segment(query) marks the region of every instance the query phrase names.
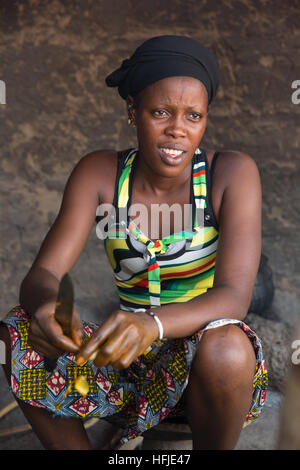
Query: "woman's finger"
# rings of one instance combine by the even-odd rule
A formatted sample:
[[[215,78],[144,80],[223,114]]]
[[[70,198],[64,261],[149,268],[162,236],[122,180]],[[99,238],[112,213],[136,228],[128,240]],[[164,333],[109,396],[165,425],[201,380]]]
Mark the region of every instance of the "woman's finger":
[[[114,322],[108,318],[94,333],[89,339],[79,350],[76,360],[77,365],[82,365],[94,355],[103,343],[105,343],[113,333],[116,328],[118,328],[119,324]]]
[[[62,328],[56,320],[55,321],[54,315],[48,317],[45,319],[44,317],[39,320],[40,327],[47,337],[51,343],[53,345],[59,349],[66,351],[75,353],[78,351],[79,347],[72,339],[63,334]]]
[[[113,367],[118,370],[128,368],[134,360],[138,357],[137,348],[136,346],[132,346],[132,347],[125,350],[123,352],[118,359],[112,362],[111,363],[112,367]]]
[[[32,346],[34,350],[43,355],[47,357],[56,359],[62,355],[65,352],[55,347],[48,342],[44,340],[40,337],[33,334],[30,334],[28,339],[28,343]]]
[[[39,324],[35,321],[31,321],[29,330],[28,335],[28,341],[33,344],[33,341],[37,341],[39,339],[43,341],[43,343],[45,343],[49,345],[51,344],[49,338],[41,328]],[[56,349],[55,346],[51,345]]]
[[[80,316],[76,310],[74,310],[73,313],[71,329],[72,333],[72,338],[76,345],[77,344],[80,348],[83,344],[84,332],[82,322]]]
[[[56,320],[53,314],[51,315],[41,315],[37,317],[35,315],[32,319],[30,325],[30,330],[37,336],[39,336],[48,341],[53,343],[53,336],[61,335],[62,333],[65,337],[69,337],[63,333],[63,327]],[[84,332],[82,324],[79,313],[74,309],[72,319],[71,331],[72,335],[71,339],[79,348],[83,343]],[[50,320],[51,321],[55,329],[52,330],[52,335],[50,331],[49,333],[48,326],[51,325]]]
[[[115,332],[115,334],[111,337],[103,344],[102,344],[98,350],[97,356],[94,360],[94,364],[98,367],[102,367],[109,364],[113,364],[117,362],[122,357],[126,355],[127,353],[133,346],[136,347],[136,339],[130,330],[121,331],[120,329]]]

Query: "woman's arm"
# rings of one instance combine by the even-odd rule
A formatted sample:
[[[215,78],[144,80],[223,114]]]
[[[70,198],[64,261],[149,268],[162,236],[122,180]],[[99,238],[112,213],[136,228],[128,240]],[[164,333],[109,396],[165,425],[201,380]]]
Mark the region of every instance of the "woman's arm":
[[[75,351],[74,342],[62,334],[62,330],[55,320],[53,314],[59,287],[59,283],[64,274],[72,269],[84,247],[95,221],[96,211],[101,195],[98,190],[105,185],[103,178],[108,161],[112,178],[114,173],[114,156],[104,151],[90,153],[81,159],[73,170],[67,182],[64,192],[60,210],[56,219],[46,236],[31,268],[21,284],[19,298],[20,304],[31,316],[30,342],[38,346],[40,351],[46,353],[45,349],[48,339],[54,343],[57,348]],[[74,308],[74,338],[79,345],[81,322],[78,314]]]
[[[226,183],[219,214],[219,239],[217,253],[213,288],[189,302],[182,304],[177,304],[156,308],[155,312],[159,317],[164,327],[164,333],[167,338],[172,338],[188,336],[201,329],[210,321],[219,318],[226,318],[245,319],[251,300],[260,260],[261,252],[261,213],[262,199],[260,178],[257,166],[253,159],[247,154],[229,152],[224,159],[224,163]]]

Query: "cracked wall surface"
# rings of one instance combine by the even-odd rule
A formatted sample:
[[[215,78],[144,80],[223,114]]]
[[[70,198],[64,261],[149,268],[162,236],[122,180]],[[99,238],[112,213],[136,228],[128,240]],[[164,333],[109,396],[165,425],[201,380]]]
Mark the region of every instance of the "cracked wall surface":
[[[107,148],[123,149],[135,145],[135,134],[128,126],[124,103],[114,90],[105,87],[104,78],[145,39],[161,34],[180,34],[192,36],[213,50],[219,59],[221,72],[221,85],[210,112],[208,127],[203,143],[207,148],[240,150],[250,154],[256,161],[260,171],[263,189],[263,250],[273,271],[275,294],[272,309],[281,320],[292,324],[299,313],[300,281],[299,260],[300,199],[299,130],[300,106],[292,102],[292,82],[300,78],[300,1],[217,0],[160,0],[44,1],[40,0],[14,1],[1,0],[0,5],[0,79],[6,84],[6,104],[0,105],[0,189],[1,195],[0,218],[0,260],[1,278],[0,319],[18,302],[19,287],[59,209],[63,190],[70,172],[82,156],[96,149]],[[96,320],[117,305],[112,273],[105,257],[103,245],[93,230],[82,254],[72,272],[76,290],[76,300],[84,317]]]

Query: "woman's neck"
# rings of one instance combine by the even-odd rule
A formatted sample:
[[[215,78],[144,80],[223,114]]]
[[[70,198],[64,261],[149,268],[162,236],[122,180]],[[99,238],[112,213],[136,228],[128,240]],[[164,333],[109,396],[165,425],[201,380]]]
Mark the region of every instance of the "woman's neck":
[[[179,190],[189,182],[191,177],[191,169],[192,161],[187,166],[179,175],[172,177],[168,177],[157,173],[142,160],[143,159],[138,158],[136,163],[135,176],[135,185],[137,185],[140,190],[146,193],[153,193],[154,196],[158,197],[162,197],[166,195]]]

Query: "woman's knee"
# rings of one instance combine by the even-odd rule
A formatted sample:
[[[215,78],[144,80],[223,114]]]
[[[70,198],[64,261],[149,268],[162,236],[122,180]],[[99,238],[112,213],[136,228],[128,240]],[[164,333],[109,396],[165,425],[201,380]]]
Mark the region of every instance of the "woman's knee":
[[[236,374],[239,371],[247,371],[252,375],[255,371],[256,360],[253,347],[247,335],[237,326],[232,324],[210,329],[204,332],[200,342],[199,347],[193,366],[199,373],[204,370],[217,371],[229,373],[232,372]]]

